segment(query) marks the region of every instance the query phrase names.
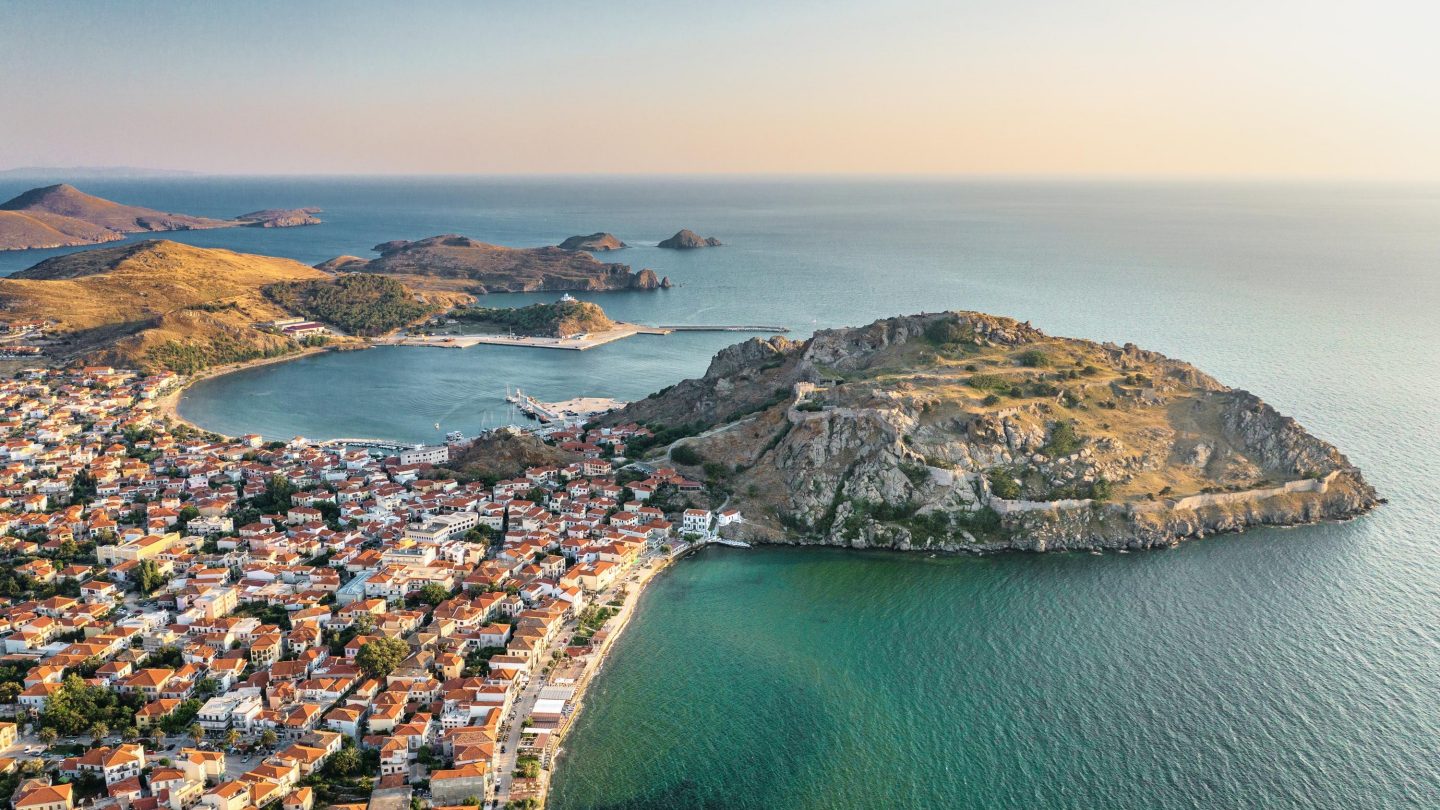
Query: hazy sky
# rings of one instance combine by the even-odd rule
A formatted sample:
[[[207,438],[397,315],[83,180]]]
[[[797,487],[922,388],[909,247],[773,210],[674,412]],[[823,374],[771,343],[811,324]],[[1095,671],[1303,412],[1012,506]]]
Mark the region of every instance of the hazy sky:
[[[541,0],[486,2],[28,2],[0,0],[0,168],[30,165],[124,165],[251,173],[889,173],[1440,178],[1440,4],[1431,2],[1292,0],[928,2],[924,0],[549,2]]]

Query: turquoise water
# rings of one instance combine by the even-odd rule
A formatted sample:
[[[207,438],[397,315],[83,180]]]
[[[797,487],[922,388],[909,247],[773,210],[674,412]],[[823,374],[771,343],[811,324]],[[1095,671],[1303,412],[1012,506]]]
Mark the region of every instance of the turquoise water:
[[[639,246],[613,256],[680,281],[673,291],[588,296],[621,318],[658,323],[775,322],[808,331],[926,309],[972,308],[1024,318],[1053,333],[1132,342],[1190,360],[1227,383],[1251,389],[1348,453],[1392,503],[1356,523],[1216,538],[1150,554],[950,559],[801,549],[708,552],[659,578],[613,656],[573,736],[556,787],[556,807],[941,807],[1088,808],[1277,807],[1372,808],[1440,806],[1440,437],[1440,188],[1411,186],[1082,184],[866,181],[189,179],[88,185],[87,190],[124,201],[213,216],[284,205],[323,205],[327,224],[312,229],[184,232],[175,239],[318,261],[387,240],[454,231],[509,245],[537,245],[604,228]],[[418,440],[507,420],[500,396],[508,382],[554,398],[588,393],[633,398],[699,371],[731,334],[637,337],[585,353],[481,347],[463,350],[397,348],[310,358],[207,381],[189,392],[181,412],[218,431],[310,436],[373,435]],[[647,246],[684,226],[728,242],[719,249],[674,254]],[[60,251],[0,255],[1,274]]]

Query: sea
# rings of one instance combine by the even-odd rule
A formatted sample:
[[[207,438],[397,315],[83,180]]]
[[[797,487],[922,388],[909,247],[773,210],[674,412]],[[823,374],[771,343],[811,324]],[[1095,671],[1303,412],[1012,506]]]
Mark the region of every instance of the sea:
[[[1024,319],[1053,334],[1132,343],[1193,362],[1225,383],[1253,391],[1347,453],[1390,503],[1354,522],[1219,536],[1146,553],[958,557],[810,548],[707,549],[656,578],[597,681],[562,754],[552,808],[1440,808],[1440,186],[1403,184],[1150,182],[865,178],[181,178],[86,181],[81,189],[122,202],[219,217],[267,207],[322,206],[324,225],[284,230],[239,229],[165,234],[173,240],[317,262],[391,240],[455,233],[510,246],[552,245],[569,235],[609,230],[632,246],[601,258],[654,269],[677,284],[669,291],[578,294],[620,319],[656,324],[787,326],[792,337],[898,314],[968,308]],[[371,437],[424,442],[514,421],[503,394],[516,386],[545,400],[588,395],[631,399],[704,371],[713,352],[747,334],[699,332],[631,338],[586,352],[483,346],[461,349],[395,347],[315,356],[205,380],[185,394],[180,413],[211,430],[289,438]],[[723,240],[720,248],[675,253],[654,246],[681,227]],[[68,250],[0,253],[0,275]],[[555,300],[547,294],[492,296],[492,306]],[[6,179],[0,199],[37,184]]]

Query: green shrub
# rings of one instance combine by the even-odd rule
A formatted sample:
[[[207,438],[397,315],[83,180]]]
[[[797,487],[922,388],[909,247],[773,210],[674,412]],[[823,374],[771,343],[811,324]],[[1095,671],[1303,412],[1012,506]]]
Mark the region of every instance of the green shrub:
[[[1018,357],[1020,364],[1027,367],[1035,368],[1046,367],[1050,365],[1049,357],[1042,351],[1038,349],[1032,349],[1022,352]]]
[[[691,446],[687,445],[679,445],[671,449],[670,453],[670,457],[675,463],[688,466],[694,466],[702,464],[704,460],[701,454]]]
[[[1007,500],[1014,500],[1019,498],[1021,494],[1021,488],[1019,483],[1007,470],[997,468],[990,470],[987,474],[987,479],[992,493],[997,497]]]
[[[1053,457],[1061,457],[1071,455],[1079,449],[1082,443],[1082,439],[1077,433],[1073,422],[1068,419],[1053,423],[1049,439],[1041,449],[1044,454]]]

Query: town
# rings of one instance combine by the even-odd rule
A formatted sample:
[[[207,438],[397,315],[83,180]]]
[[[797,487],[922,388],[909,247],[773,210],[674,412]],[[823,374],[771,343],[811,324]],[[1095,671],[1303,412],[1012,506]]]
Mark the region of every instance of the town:
[[[565,422],[545,427],[545,441],[579,460],[518,470],[511,479],[471,480],[445,467],[456,447],[410,446],[384,457],[341,444],[220,437],[166,419],[154,404],[184,382],[180,376],[91,367],[25,370],[0,383],[0,561],[0,717],[0,800],[19,810],[69,810],[79,807],[127,810],[374,808],[378,810],[543,806],[553,761],[590,680],[633,610],[646,581],[677,557],[743,519],[675,469],[629,461],[626,447],[652,438],[644,427],[596,428]]]

